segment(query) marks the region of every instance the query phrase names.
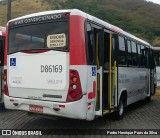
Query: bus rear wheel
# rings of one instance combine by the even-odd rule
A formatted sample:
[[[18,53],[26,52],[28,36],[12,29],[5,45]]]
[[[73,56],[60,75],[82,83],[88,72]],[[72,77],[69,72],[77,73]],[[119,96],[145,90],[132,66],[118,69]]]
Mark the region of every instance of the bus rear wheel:
[[[123,117],[124,116],[125,104],[124,100],[121,98],[119,102],[119,104],[117,110],[117,112],[116,110],[114,116],[116,120],[121,120]]]

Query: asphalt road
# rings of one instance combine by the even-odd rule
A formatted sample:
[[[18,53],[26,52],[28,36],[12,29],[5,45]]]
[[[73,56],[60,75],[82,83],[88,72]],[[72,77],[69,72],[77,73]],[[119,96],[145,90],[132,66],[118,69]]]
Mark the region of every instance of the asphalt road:
[[[68,129],[72,132],[82,129],[84,129],[86,134],[94,137],[93,134],[96,131],[106,129],[160,129],[160,96],[154,96],[153,95],[151,103],[147,103],[143,101],[138,102],[128,107],[125,115],[123,119],[119,121],[113,119],[111,115],[95,119],[95,120],[90,122],[81,120],[77,120],[65,118],[60,118],[55,120],[51,119],[49,119],[39,116],[31,116],[27,114],[29,113],[22,111],[16,111],[1,109],[0,112],[0,129],[52,129],[53,131],[58,130],[60,131],[64,129]],[[140,134],[138,137],[142,137]],[[160,136],[156,136],[156,137],[160,137]],[[73,134],[72,137],[74,137]],[[133,134],[132,137],[134,137]],[[113,137],[115,136],[110,136]],[[123,137],[125,136],[120,136]],[[147,136],[142,136],[145,137]],[[154,136],[149,136],[152,137]]]

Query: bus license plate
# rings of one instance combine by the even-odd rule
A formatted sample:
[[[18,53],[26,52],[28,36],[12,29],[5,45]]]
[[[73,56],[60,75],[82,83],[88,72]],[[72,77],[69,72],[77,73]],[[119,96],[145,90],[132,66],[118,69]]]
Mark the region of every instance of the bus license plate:
[[[42,106],[30,105],[29,107],[29,111],[34,112],[43,113],[43,107]]]

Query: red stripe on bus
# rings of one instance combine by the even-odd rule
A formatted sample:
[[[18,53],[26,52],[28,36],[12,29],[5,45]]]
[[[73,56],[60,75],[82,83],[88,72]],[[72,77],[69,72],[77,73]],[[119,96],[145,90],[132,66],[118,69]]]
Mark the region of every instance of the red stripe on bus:
[[[70,65],[85,65],[87,64],[86,55],[85,38],[85,33],[84,29],[85,25],[84,27],[85,18],[80,16],[75,15],[71,15],[70,18]]]
[[[24,53],[29,54],[40,53],[44,53],[50,51],[48,50],[25,50],[21,52]]]
[[[96,81],[93,81],[93,92],[89,92],[88,97],[88,99],[92,99],[95,98],[96,94]]]
[[[8,25],[6,28],[6,35],[5,33],[6,37],[5,41],[4,54],[4,66],[8,65],[7,64],[7,58],[8,44]]]

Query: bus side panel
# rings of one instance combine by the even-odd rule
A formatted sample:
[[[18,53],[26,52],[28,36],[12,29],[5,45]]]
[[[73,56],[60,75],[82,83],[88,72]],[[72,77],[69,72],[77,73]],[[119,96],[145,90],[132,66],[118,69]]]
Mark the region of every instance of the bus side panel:
[[[86,107],[85,111],[86,111],[87,116],[86,120],[92,120],[94,119],[95,111],[96,87],[96,72],[94,76],[92,73],[92,66],[87,66],[86,50],[85,41],[85,18],[80,16],[75,15],[71,15],[73,16],[70,16],[70,69],[74,69],[78,71],[80,77],[82,90],[82,94],[85,95],[86,95],[87,99],[85,103]],[[96,68],[95,66],[94,69]]]
[[[135,102],[145,98],[147,95],[148,90],[149,92],[149,69],[145,68],[139,68],[123,67],[119,67],[118,70],[118,94],[119,96],[118,101],[120,98],[121,94],[123,90],[126,90],[127,92],[127,105],[131,104]]]
[[[88,109],[87,114],[87,120],[93,120],[95,117],[96,99],[97,85],[97,80],[96,82],[97,75],[96,66],[88,66],[87,77],[87,84],[86,82],[87,86],[87,104],[88,108],[87,111]]]

